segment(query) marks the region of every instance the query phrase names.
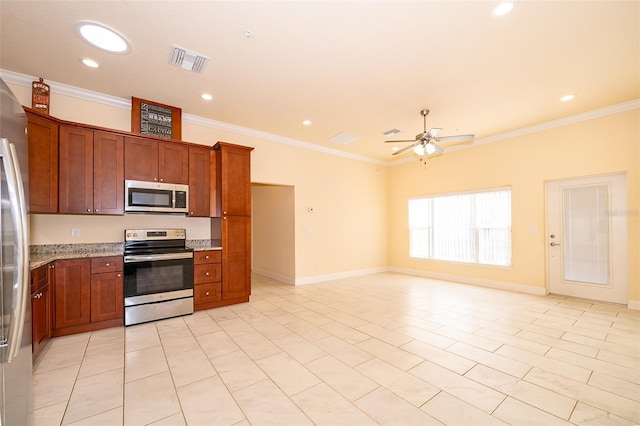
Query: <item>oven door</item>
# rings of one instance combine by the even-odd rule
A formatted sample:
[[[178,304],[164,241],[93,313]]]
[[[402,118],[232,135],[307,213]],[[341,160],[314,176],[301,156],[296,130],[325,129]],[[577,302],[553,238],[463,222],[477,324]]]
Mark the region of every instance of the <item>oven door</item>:
[[[124,277],[125,307],[193,296],[193,252],[185,252],[183,253],[174,253],[131,255],[124,254]]]

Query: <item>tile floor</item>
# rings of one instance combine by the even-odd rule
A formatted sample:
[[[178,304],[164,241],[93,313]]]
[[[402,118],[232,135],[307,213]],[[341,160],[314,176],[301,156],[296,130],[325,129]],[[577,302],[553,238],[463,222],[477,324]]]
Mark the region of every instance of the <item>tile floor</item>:
[[[553,296],[541,297],[390,273],[385,273],[296,287],[254,275],[252,302],[128,328],[115,328],[54,339],[34,371],[34,425],[72,424],[77,425],[366,425],[370,424],[415,425],[445,424],[450,425],[630,425],[640,423],[640,312],[616,305]]]

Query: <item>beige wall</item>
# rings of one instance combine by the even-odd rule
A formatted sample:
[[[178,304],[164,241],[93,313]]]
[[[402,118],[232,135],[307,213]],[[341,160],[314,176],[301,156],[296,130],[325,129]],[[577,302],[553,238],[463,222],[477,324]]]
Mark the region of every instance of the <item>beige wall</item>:
[[[206,122],[197,124],[183,120],[183,140],[210,146],[219,140],[253,147],[251,173],[252,182],[292,186],[296,189],[292,215],[295,221],[295,252],[291,257],[295,262],[295,283],[312,282],[347,274],[379,270],[387,267],[388,233],[388,171],[386,167],[252,136],[221,130],[208,126]],[[102,242],[122,241],[122,232],[124,228],[162,226],[167,218],[167,225],[194,229],[189,238],[208,238],[210,234],[210,220],[204,219],[157,216],[131,216],[115,217],[52,215],[32,215],[31,244]],[[130,110],[85,100],[53,92],[51,98],[51,115],[62,119],[122,130],[130,130]],[[30,87],[8,84],[24,105],[30,105]],[[80,228],[80,238],[71,238],[71,227]],[[315,207],[315,214],[308,214],[307,207]]]
[[[417,161],[390,168],[390,264],[395,268],[490,281],[544,288],[546,284],[545,192],[545,182],[550,180],[620,172],[627,172],[630,299],[640,301],[640,227],[639,202],[640,180],[639,171],[640,111],[636,109],[570,125],[454,152],[429,160],[426,166],[418,166]],[[512,267],[491,267],[425,260],[410,259],[408,253],[407,201],[408,197],[507,186],[512,186],[512,238],[513,250]]]

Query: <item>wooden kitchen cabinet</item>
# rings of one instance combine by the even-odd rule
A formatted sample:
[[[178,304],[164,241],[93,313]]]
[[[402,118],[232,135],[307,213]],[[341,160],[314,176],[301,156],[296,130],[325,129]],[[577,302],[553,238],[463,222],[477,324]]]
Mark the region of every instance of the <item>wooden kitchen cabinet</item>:
[[[222,284],[222,299],[230,303],[248,302],[251,291],[251,262],[250,264],[251,240],[250,226],[251,218],[248,216],[223,216],[222,221],[222,243],[223,247],[222,258],[223,271]]]
[[[109,320],[123,320],[124,316],[124,301],[123,288],[124,284],[123,271],[123,261],[122,257],[101,257],[91,259],[91,284],[90,321],[94,323]]]
[[[214,145],[215,157],[215,177],[211,176],[215,181],[216,214],[219,218],[212,219],[212,229],[220,230],[222,246],[222,281],[220,306],[249,301],[251,290],[251,197],[250,154],[253,148],[231,144],[226,142],[219,142]]]
[[[55,261],[54,296],[54,337],[88,330],[80,330],[80,326],[87,326],[90,322],[90,276],[91,268],[90,259],[86,258],[79,259],[67,259]]]
[[[82,127],[61,125],[59,139],[59,212],[71,214],[114,214],[118,215],[124,213],[124,148],[122,136],[105,132],[95,131]]]
[[[121,215],[124,213],[124,140],[123,136],[107,132],[95,131],[94,137],[93,180],[93,201],[94,213],[98,214]]]
[[[189,147],[189,158],[188,162],[189,166],[189,217],[210,217],[211,213],[210,206],[210,189],[211,185],[210,178],[210,163],[211,149],[206,147]]]
[[[250,165],[250,154],[253,148],[222,142],[218,142],[213,146],[216,152],[215,159],[215,173],[216,216],[233,215],[250,216],[251,212],[251,188]]]
[[[207,250],[205,251],[198,251],[194,252],[194,311],[213,308],[221,305],[222,273],[222,267],[221,262],[222,256],[220,250]]]
[[[59,126],[56,122],[25,108],[28,121],[27,127],[28,135],[29,189],[29,204],[31,213],[58,213],[58,140]]]
[[[52,311],[50,290],[53,286],[53,264],[48,264],[31,271],[31,298],[32,330],[32,352],[33,360],[36,360],[42,350],[51,337],[52,333]]]
[[[57,260],[55,264],[54,293],[53,291],[54,324],[53,337],[61,336],[123,325],[123,260],[121,256],[111,257],[83,258]]]
[[[179,184],[189,184],[189,146],[174,142],[167,142],[135,137],[125,137],[125,179],[153,182],[159,182]]]

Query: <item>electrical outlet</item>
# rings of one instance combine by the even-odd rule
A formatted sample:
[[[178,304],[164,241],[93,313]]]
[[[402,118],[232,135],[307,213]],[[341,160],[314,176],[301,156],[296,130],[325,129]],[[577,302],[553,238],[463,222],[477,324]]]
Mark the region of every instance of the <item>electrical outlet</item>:
[[[74,237],[78,237],[80,236],[80,232],[79,228],[71,228],[71,236]]]
[[[192,228],[188,228],[187,231],[187,235],[188,235],[192,236],[194,233],[194,229]]]

